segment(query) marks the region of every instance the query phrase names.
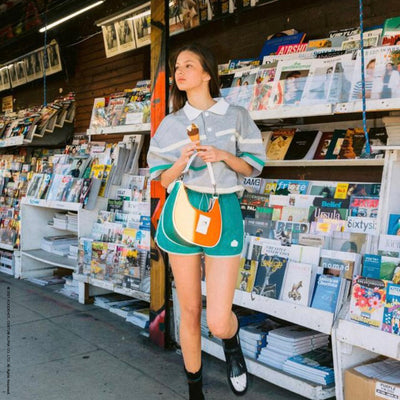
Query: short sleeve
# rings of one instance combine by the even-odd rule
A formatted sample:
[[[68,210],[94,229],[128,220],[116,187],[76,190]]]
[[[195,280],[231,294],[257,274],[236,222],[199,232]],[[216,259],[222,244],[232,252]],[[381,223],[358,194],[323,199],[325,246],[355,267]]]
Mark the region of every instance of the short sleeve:
[[[149,166],[150,174],[150,179],[157,180],[160,176],[163,171],[169,169],[174,163],[177,159],[179,154],[172,151],[168,151],[168,134],[170,130],[170,122],[167,116],[160,124],[155,134],[151,139],[149,149],[147,155],[147,162]]]
[[[244,160],[254,168],[251,176],[256,176],[261,173],[266,161],[265,149],[262,140],[260,131],[245,108],[241,108],[237,128],[237,153],[236,155]]]

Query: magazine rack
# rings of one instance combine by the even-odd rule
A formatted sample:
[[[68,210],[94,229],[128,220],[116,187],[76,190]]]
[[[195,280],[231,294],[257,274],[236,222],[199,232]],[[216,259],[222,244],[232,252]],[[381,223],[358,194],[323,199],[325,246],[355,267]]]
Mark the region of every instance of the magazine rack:
[[[40,248],[41,239],[46,236],[56,235],[65,232],[47,224],[56,211],[73,211],[77,212],[78,218],[78,229],[77,233],[78,237],[86,236],[90,233],[91,227],[97,216],[97,210],[85,210],[80,203],[41,200],[24,197],[21,202],[21,263],[15,267],[15,278],[34,278],[43,276],[48,274],[57,267],[61,267],[73,270],[76,268],[76,260],[72,260],[67,257],[59,256],[45,251]],[[98,206],[101,201],[103,200],[98,198]]]

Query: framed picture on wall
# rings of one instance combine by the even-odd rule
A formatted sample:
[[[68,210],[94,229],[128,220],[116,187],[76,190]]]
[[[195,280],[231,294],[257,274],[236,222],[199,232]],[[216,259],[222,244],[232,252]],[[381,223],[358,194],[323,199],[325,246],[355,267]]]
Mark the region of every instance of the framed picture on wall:
[[[19,85],[23,84],[27,82],[26,73],[25,64],[23,59],[20,59],[14,64],[15,66],[18,83]]]
[[[62,70],[62,66],[58,44],[56,42],[52,42],[47,47],[47,49],[48,67],[46,71],[48,74],[52,74],[58,72]]]
[[[28,82],[29,82],[33,80],[41,78],[43,75],[43,62],[42,57],[40,51],[36,51],[27,55],[24,59],[26,71],[26,77]]]
[[[106,57],[108,58],[112,56],[117,54],[118,50],[117,32],[116,31],[114,23],[110,23],[110,24],[103,26],[102,27],[103,37],[105,48]]]
[[[136,43],[134,31],[133,24],[131,19],[123,19],[118,21],[114,23],[117,36],[118,54],[126,51],[132,50],[136,48]]]
[[[140,10],[135,10],[136,12],[132,17],[133,25],[134,25],[136,41],[137,47],[141,47],[146,45],[150,43],[151,37],[150,39],[151,25],[151,16],[150,3],[145,4]]]
[[[1,85],[1,90],[5,90],[10,89],[10,80],[8,68],[7,66],[0,69]]]

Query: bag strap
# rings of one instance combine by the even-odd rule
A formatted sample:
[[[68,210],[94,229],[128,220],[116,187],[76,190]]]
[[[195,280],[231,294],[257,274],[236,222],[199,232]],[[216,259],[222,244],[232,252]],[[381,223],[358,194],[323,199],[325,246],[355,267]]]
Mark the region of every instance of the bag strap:
[[[214,192],[214,196],[218,195],[217,194],[216,187],[216,183],[214,174],[213,170],[212,165],[210,162],[206,162],[207,167],[210,177],[211,183],[213,187]],[[182,176],[187,173],[193,161],[198,154],[198,152],[195,152],[190,158],[185,168],[182,173]]]

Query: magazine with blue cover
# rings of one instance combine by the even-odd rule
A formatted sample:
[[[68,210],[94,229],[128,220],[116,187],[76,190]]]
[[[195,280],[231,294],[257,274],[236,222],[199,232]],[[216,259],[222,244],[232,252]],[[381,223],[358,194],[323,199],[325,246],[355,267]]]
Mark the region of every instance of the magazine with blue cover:
[[[317,279],[317,283],[315,289],[314,295],[312,300],[311,307],[333,313],[335,312],[338,299],[340,291],[340,287],[342,283],[342,278],[337,276],[327,275],[319,275]]]

